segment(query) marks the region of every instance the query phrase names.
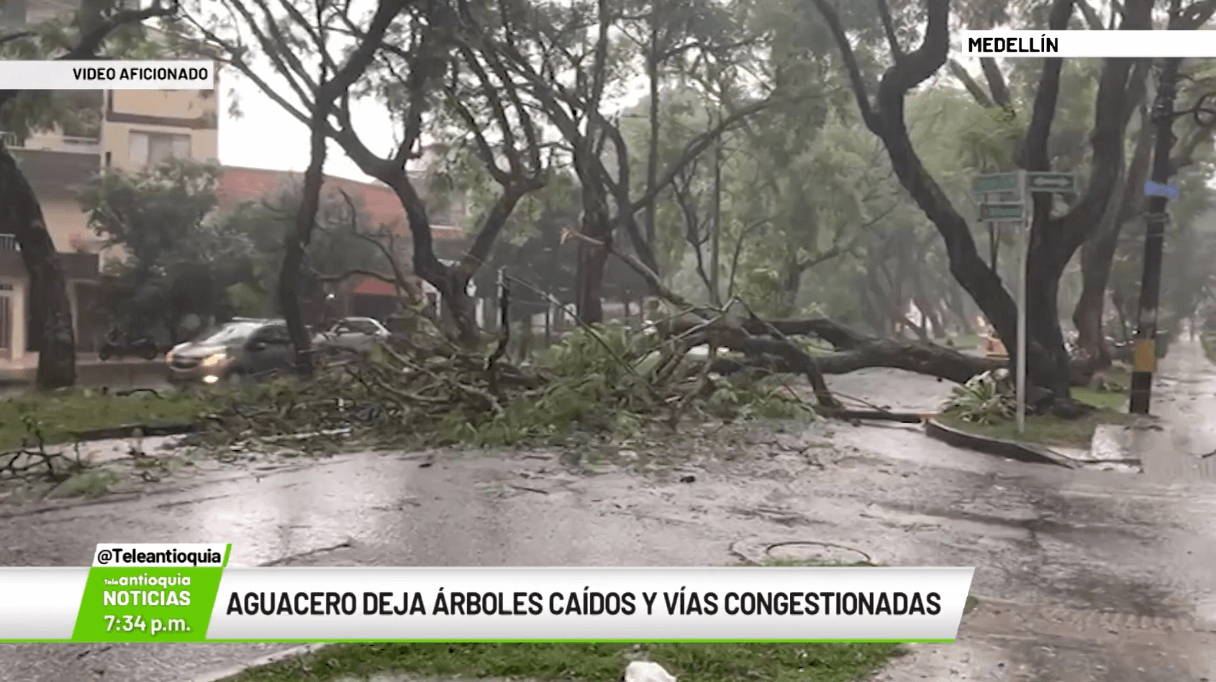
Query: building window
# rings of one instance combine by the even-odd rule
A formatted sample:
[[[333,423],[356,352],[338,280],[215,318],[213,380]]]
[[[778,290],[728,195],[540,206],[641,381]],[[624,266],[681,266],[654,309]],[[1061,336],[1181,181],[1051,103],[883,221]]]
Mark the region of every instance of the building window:
[[[187,159],[191,157],[191,139],[189,135],[179,134],[138,132],[132,132],[129,136],[129,158],[132,166],[138,168],[152,168],[171,158]]]

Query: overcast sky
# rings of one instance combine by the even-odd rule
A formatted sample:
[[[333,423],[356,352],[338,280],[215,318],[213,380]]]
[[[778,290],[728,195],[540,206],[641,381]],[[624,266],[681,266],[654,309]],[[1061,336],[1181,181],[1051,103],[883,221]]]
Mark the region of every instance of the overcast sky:
[[[224,74],[220,94],[221,119],[219,134],[219,159],[222,164],[298,172],[304,172],[309,162],[309,135],[307,127],[265,95],[252,83],[227,69]],[[386,154],[394,148],[394,128],[385,110],[375,103],[365,102],[352,105],[356,126],[365,144],[375,152]],[[337,144],[331,141],[325,169],[328,175],[373,182],[346,155]],[[239,104],[241,117],[232,117],[227,110],[234,94]],[[626,98],[620,102],[627,107],[640,99],[640,95]],[[1216,177],[1209,184],[1216,189]]]
[[[219,132],[219,162],[226,165],[304,172],[309,162],[309,132],[307,127],[264,94],[253,83],[226,70],[221,77],[234,88],[241,115],[233,118],[228,111],[233,94],[227,86],[221,86],[220,96],[221,118]],[[357,112],[361,138],[374,151],[388,150],[393,141],[393,128],[385,113],[376,111],[368,104]],[[331,142],[325,170],[329,175],[371,182],[336,144]]]

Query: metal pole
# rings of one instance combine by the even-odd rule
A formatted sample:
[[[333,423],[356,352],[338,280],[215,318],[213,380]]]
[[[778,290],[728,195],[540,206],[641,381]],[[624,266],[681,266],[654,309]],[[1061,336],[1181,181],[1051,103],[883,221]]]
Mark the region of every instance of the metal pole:
[[[711,290],[710,295],[711,303],[716,306],[722,306],[719,284],[721,216],[721,198],[722,192],[721,181],[722,151],[721,136],[715,139],[713,159],[714,169],[713,192],[714,192],[711,243],[711,269],[710,276]],[[718,118],[720,124],[721,114],[719,109]]]
[[[1017,410],[1016,421],[1019,434],[1025,432],[1026,382],[1026,349],[1027,345],[1026,296],[1026,280],[1027,258],[1032,222],[1027,210],[1026,177],[1025,171],[1019,171],[1019,180],[1020,198],[1024,205],[1021,231],[1022,237],[1019,244],[1017,296],[1018,319],[1016,361],[1016,394]]]
[[[1168,217],[1166,213],[1168,197],[1159,194],[1151,197],[1148,204],[1142,281],[1137,316],[1137,326],[1129,400],[1129,412],[1135,414],[1148,414],[1151,400],[1152,377],[1156,358],[1155,343],[1158,325],[1158,314],[1164,235]],[[1166,59],[1161,72],[1154,109],[1154,116],[1157,129],[1151,181],[1161,186],[1168,184],[1170,173],[1170,155],[1174,141],[1172,130],[1174,116],[1175,88],[1181,59]],[[1172,16],[1177,14],[1177,0],[1171,4]]]

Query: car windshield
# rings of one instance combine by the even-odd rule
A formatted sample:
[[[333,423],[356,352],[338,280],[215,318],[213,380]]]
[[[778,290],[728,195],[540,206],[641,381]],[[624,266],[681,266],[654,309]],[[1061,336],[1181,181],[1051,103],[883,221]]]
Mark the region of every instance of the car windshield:
[[[250,322],[243,322],[239,323],[231,323],[223,326],[196,342],[201,345],[227,345],[246,338],[263,325],[262,323]]]

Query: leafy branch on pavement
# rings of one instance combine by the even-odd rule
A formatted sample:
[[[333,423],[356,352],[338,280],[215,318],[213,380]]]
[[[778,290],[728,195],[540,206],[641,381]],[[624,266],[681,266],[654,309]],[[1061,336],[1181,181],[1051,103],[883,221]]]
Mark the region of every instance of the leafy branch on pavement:
[[[307,432],[315,435],[308,447],[320,450],[349,435],[384,443],[405,443],[493,445],[561,440],[577,431],[603,435],[631,434],[654,425],[673,427],[682,415],[731,420],[753,416],[785,417],[812,416],[804,402],[772,377],[742,373],[727,378],[708,371],[705,363],[684,361],[699,337],[680,338],[636,331],[617,324],[583,326],[530,362],[514,363],[505,358],[505,336],[488,349],[471,349],[451,341],[427,320],[419,320],[421,329],[407,338],[395,338],[357,361],[321,369],[312,380],[274,382],[226,396],[216,406],[217,426],[202,437],[230,442],[265,440],[278,434]]]
[[[85,468],[85,463],[81,460],[78,448],[74,448],[75,457],[70,457],[63,453],[46,451],[46,441],[40,423],[31,415],[26,415],[21,419],[30,438],[18,450],[0,454],[0,481],[23,480],[49,480],[55,482],[62,482]]]

